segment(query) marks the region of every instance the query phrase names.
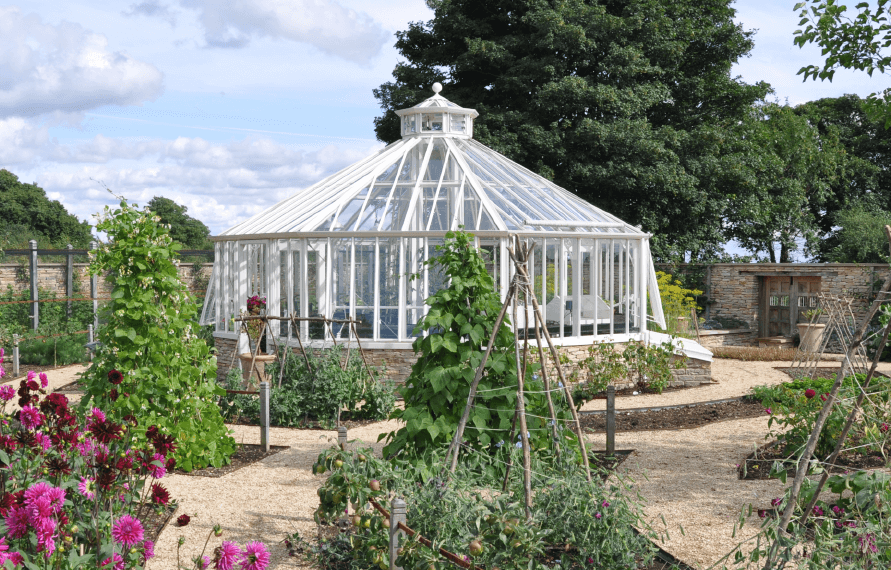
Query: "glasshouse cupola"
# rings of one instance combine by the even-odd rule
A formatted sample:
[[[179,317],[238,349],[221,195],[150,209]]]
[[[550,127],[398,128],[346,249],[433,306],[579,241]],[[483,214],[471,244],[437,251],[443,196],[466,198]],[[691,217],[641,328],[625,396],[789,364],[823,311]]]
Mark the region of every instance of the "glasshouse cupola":
[[[648,317],[665,327],[649,247],[650,235],[601,210],[471,138],[477,112],[452,103],[442,96],[439,83],[433,85],[434,96],[413,107],[396,111],[401,120],[402,139],[216,236],[216,259],[201,322],[215,325],[217,339],[239,339],[233,318],[241,313],[249,296],[266,297],[268,315],[354,319],[364,348],[376,349],[410,349],[415,325],[426,310],[424,300],[445,284],[445,276],[425,268],[424,261],[435,255],[447,231],[463,228],[473,234],[503,297],[514,270],[506,252],[514,234],[535,243],[529,269],[550,331],[562,346],[588,344],[596,338],[618,342],[642,337]],[[335,323],[330,327],[302,321],[301,341],[322,344],[348,333]],[[283,341],[292,335],[286,325],[279,328]]]

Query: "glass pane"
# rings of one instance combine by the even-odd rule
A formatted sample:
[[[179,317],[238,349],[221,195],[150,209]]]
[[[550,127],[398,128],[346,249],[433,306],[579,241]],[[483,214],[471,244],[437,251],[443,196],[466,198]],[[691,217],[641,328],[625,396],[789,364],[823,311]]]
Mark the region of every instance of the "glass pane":
[[[375,248],[374,241],[364,241],[356,240],[355,249],[355,260],[354,301],[357,306],[374,307],[374,284]]]
[[[326,295],[326,267],[325,256],[326,240],[312,240],[307,243],[307,277],[306,288],[308,300],[308,316],[317,317],[325,314],[327,302]],[[308,335],[310,339],[318,340],[325,338],[325,325],[320,322],[310,322],[308,326]]]
[[[433,295],[438,291],[448,286],[448,276],[438,264],[427,268],[427,298]],[[428,238],[427,253],[429,259],[433,259],[439,256],[440,252],[436,249],[444,244],[444,239]]]
[[[375,230],[380,222],[387,199],[391,189],[391,185],[376,185],[369,201],[356,226],[356,231],[370,231]]]
[[[382,340],[393,340],[398,339],[398,309],[395,308],[391,309],[380,309],[379,338]]]
[[[356,332],[359,338],[364,339],[369,339],[373,338],[374,308],[367,308],[365,309],[356,309]]]
[[[438,182],[440,177],[442,174],[447,151],[444,144],[441,140],[434,141],[434,148],[431,153],[423,179],[425,181],[434,181]]]
[[[302,291],[305,286],[303,275],[303,269],[301,263],[301,252],[293,250],[300,247],[300,242],[294,241],[292,244],[292,281],[293,285],[292,312],[297,316],[304,316],[302,312]],[[305,335],[305,331],[302,327],[299,334]]]
[[[381,307],[385,307],[398,308],[399,262],[399,242],[398,238],[379,239],[379,302]]]
[[[460,114],[450,114],[451,124],[450,130],[454,133],[459,133],[463,134],[466,130],[465,125],[466,115]]]
[[[412,190],[410,186],[397,186],[394,190],[388,206],[387,205],[378,228],[384,231],[397,231],[402,229],[402,225],[408,212]]]
[[[417,115],[408,115],[403,118],[403,134],[411,134],[417,132],[416,127],[416,121]]]
[[[443,114],[440,113],[421,114],[422,128],[422,132],[442,132],[443,128]]]
[[[351,200],[342,208],[336,224],[333,229],[348,230],[352,230],[360,213],[362,207],[368,194],[368,188],[364,188]]]
[[[333,319],[349,319],[352,306],[352,300],[350,296],[351,250],[351,239],[337,239],[331,241],[333,257],[332,284],[334,299]],[[347,331],[341,331],[344,325],[340,323],[332,323],[332,330],[337,338],[346,338]]]

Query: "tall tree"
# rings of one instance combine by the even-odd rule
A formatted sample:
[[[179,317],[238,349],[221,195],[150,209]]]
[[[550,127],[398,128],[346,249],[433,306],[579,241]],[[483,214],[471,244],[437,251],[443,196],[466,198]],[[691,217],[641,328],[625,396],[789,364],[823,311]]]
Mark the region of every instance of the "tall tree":
[[[838,260],[839,251],[851,251],[845,247],[839,248],[839,233],[833,228],[844,227],[848,223],[861,220],[874,214],[881,216],[883,211],[891,211],[891,130],[884,129],[884,119],[872,117],[866,108],[865,101],[856,95],[846,95],[836,98],[827,98],[809,102],[796,107],[795,112],[804,117],[819,129],[821,136],[832,135],[836,136],[845,149],[847,164],[845,175],[835,181],[818,223],[824,236],[815,252],[815,259],[819,261]],[[854,210],[863,212],[848,216],[845,224],[841,220],[842,213]],[[860,256],[855,256],[850,261],[860,260]]]
[[[752,34],[734,23],[729,0],[568,0],[428,0],[435,17],[427,23],[412,23],[398,35],[396,46],[406,61],[395,66],[394,79],[374,91],[385,113],[374,121],[378,139],[388,143],[400,137],[396,109],[414,105],[428,96],[431,83],[443,82],[445,97],[464,106],[478,109],[474,138],[597,205],[655,234],[653,252],[662,259],[711,256],[722,244],[721,219],[727,198],[713,164],[720,162],[724,144],[707,141],[724,140],[729,129],[744,116],[750,106],[770,92],[767,84],[748,85],[730,76],[731,65],[752,49]]]
[[[755,106],[737,128],[737,140],[744,157],[739,186],[747,189],[732,200],[728,207],[725,228],[727,237],[737,239],[743,247],[755,253],[767,253],[771,262],[792,262],[791,254],[803,246],[810,253],[816,251],[825,234],[820,222],[826,218],[826,208],[833,198],[832,188],[844,179],[847,167],[846,153],[834,132],[821,133],[816,127],[790,107],[773,103]]]
[[[202,222],[187,215],[187,207],[178,204],[172,200],[164,197],[155,197],[147,204],[147,208],[160,217],[160,223],[170,225],[169,234],[173,239],[181,244],[187,249],[213,249],[213,245],[208,239],[210,232],[209,228]]]
[[[40,247],[63,248],[69,243],[79,249],[87,249],[92,238],[91,226],[68,212],[60,202],[48,198],[44,190],[35,184],[28,184],[20,182],[17,176],[8,170],[0,169],[0,248],[28,248],[28,240],[35,239]]]

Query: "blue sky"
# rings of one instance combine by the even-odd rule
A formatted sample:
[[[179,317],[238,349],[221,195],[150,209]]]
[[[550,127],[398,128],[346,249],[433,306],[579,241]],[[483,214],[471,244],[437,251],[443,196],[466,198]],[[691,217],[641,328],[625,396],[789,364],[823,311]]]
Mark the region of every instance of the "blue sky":
[[[393,46],[396,31],[433,15],[422,0],[142,0],[134,3],[93,0],[37,0],[4,6],[0,4],[0,133],[0,166],[17,174],[24,182],[35,182],[82,219],[92,221],[92,214],[114,201],[105,186],[143,205],[154,196],[166,196],[184,205],[217,233],[383,146],[374,137],[372,120],[380,112],[371,90],[389,79],[399,57]],[[799,49],[791,43],[798,20],[793,1],[737,0],[737,20],[747,29],[758,29],[752,54],[733,69],[747,82],[765,80],[772,84],[779,99],[792,104],[849,93],[866,94],[886,88],[888,79],[840,71],[832,83],[804,82],[796,73],[803,65],[820,62],[819,48]]]

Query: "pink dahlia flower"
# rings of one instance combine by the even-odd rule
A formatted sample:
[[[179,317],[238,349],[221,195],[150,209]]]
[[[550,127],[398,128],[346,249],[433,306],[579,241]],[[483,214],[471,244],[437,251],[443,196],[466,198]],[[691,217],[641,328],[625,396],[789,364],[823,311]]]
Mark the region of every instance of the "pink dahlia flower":
[[[239,548],[234,542],[228,541],[223,541],[222,545],[218,548],[218,558],[214,567],[217,570],[232,570],[234,565],[237,560],[239,553]]]
[[[270,555],[266,548],[264,543],[258,541],[248,542],[240,556],[239,563],[242,570],[265,570],[270,562]]]
[[[33,430],[42,424],[43,419],[41,413],[37,409],[29,405],[21,409],[19,417],[19,420],[23,427],[28,430]]]
[[[112,536],[115,541],[125,547],[129,548],[142,541],[144,537],[144,531],[141,522],[137,519],[129,515],[122,515],[114,524],[112,528]]]

